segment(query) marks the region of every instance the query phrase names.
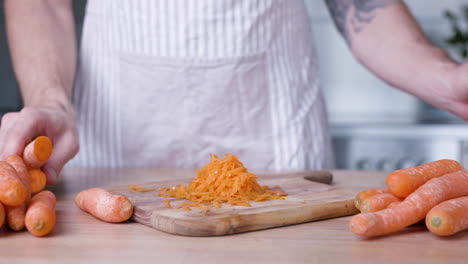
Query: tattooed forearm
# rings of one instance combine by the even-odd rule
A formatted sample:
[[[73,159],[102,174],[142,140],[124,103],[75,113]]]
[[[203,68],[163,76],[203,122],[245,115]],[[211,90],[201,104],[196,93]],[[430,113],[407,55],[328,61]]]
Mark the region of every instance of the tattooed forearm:
[[[351,40],[351,31],[354,33],[359,33],[365,25],[371,22],[375,15],[375,10],[377,9],[386,7],[391,4],[400,1],[398,0],[326,0],[327,5],[339,31],[344,37],[349,44]]]

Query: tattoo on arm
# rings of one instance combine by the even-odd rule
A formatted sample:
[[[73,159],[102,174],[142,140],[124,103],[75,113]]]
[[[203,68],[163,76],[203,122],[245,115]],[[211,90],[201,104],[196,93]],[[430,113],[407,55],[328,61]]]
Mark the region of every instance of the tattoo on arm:
[[[370,23],[375,16],[375,10],[381,8],[387,7],[387,6],[399,1],[400,0],[326,0],[326,3],[333,19],[334,19],[336,26],[345,39],[349,44],[351,40],[351,36],[350,32],[359,33],[365,25]]]

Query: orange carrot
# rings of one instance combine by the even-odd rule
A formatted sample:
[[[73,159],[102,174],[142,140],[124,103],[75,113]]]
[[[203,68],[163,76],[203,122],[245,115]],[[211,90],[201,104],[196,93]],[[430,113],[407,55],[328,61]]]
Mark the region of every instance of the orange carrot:
[[[0,200],[4,205],[13,206],[18,206],[27,200],[28,193],[26,187],[21,181],[15,169],[10,165],[6,162],[0,160]]]
[[[25,223],[27,230],[31,233],[36,236],[44,236],[51,232],[55,225],[56,221],[56,215],[55,211],[56,199],[55,195],[51,192],[46,190],[39,193],[33,196],[27,209],[25,219]]]
[[[8,206],[4,209],[6,209],[6,215],[7,223],[10,228],[15,231],[19,231],[23,229],[25,225],[24,220],[25,222],[26,204],[31,198],[31,195],[28,170],[23,160],[20,156],[16,155],[9,155],[4,161],[8,163],[16,170],[19,178],[26,188],[27,193],[27,197],[26,201],[20,205],[15,207]]]
[[[10,228],[15,231],[19,231],[23,229],[25,226],[26,203],[24,203],[19,206],[15,207],[6,207],[7,223]]]
[[[119,195],[115,195],[104,189],[100,188],[93,188],[87,190],[81,191],[75,198],[75,202],[78,207],[82,210],[91,214],[97,218],[104,221],[109,222],[120,222],[128,220],[131,216],[133,212],[133,207],[131,203],[127,197]]]
[[[17,173],[19,178],[25,186],[27,190],[28,194],[28,196],[27,200],[29,200],[31,197],[28,171],[26,166],[23,160],[20,156],[16,155],[9,155],[4,161],[8,163],[15,169]]]
[[[44,136],[40,136],[26,146],[23,153],[23,157],[24,161],[28,168],[36,169],[41,167],[49,158],[52,152],[52,143],[48,137]]]
[[[28,172],[29,177],[29,182],[31,193],[33,194],[37,193],[41,191],[45,188],[46,182],[46,176],[42,170],[40,169],[29,169]]]
[[[387,207],[387,208],[391,208],[395,206],[401,202],[394,202],[390,203]]]
[[[440,236],[447,236],[452,235],[463,230],[468,229],[468,196],[464,196],[459,198],[448,200],[437,205],[430,210],[426,217],[426,225],[431,232]]]
[[[6,213],[5,210],[4,205],[3,207],[2,203],[0,203],[0,228],[2,227],[5,220]]]
[[[402,200],[401,198],[397,197],[390,193],[381,193],[383,194],[378,194],[367,198],[362,202],[361,207],[361,212],[374,212],[382,210],[386,208],[390,204],[394,202],[401,202]]]
[[[420,186],[431,179],[442,176],[446,174],[464,169],[461,164],[454,160],[443,159],[436,161],[430,162],[419,166],[407,168],[395,171],[389,174],[386,179],[386,183],[389,191],[396,196],[404,198],[414,191]]]
[[[447,200],[468,195],[468,170],[457,171],[437,178],[431,179],[412,193],[403,201],[391,208],[371,213],[361,213],[352,217],[350,223],[350,230],[356,234],[369,237],[378,236],[391,233],[418,222],[424,218],[431,208],[440,203]]]
[[[361,207],[361,203],[367,198],[371,196],[384,193],[388,193],[388,190],[385,188],[380,188],[376,189],[371,189],[362,191],[357,194],[355,198],[355,206],[359,211]]]

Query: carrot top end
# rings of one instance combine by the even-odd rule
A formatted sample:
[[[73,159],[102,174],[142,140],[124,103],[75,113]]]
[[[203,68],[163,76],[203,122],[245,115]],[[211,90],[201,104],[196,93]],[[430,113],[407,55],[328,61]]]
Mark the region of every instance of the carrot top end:
[[[34,153],[37,159],[41,162],[48,160],[52,152],[52,144],[49,138],[44,136],[40,136],[35,140],[34,147]]]
[[[45,226],[45,225],[44,221],[38,221],[34,223],[34,229],[40,231],[38,230],[42,230]]]
[[[441,226],[442,224],[442,218],[438,216],[435,216],[431,217],[430,221],[429,221],[432,227],[437,228]]]

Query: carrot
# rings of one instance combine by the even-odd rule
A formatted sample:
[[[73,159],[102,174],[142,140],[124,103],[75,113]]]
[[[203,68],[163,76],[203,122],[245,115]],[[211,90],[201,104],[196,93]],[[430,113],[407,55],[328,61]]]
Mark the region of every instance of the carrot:
[[[7,223],[10,228],[15,231],[19,231],[23,229],[25,225],[24,220],[25,222],[26,204],[31,198],[31,195],[28,170],[23,160],[20,156],[16,155],[9,155],[4,161],[8,163],[15,169],[17,173],[19,178],[26,188],[27,193],[27,197],[26,201],[20,205],[15,207],[8,206],[4,209],[6,209],[6,215]]]
[[[433,178],[439,177],[446,174],[464,169],[462,165],[456,161],[447,159],[443,159],[436,161],[430,162],[419,166],[407,168],[395,171],[389,174],[386,179],[386,183],[389,191],[396,196],[404,198],[414,191],[420,186],[426,182]]]
[[[394,202],[390,203],[387,207],[387,208],[391,208],[395,206],[401,202]]]
[[[374,212],[382,210],[386,208],[390,204],[394,202],[401,202],[402,200],[401,198],[397,197],[390,193],[381,193],[383,194],[378,194],[367,198],[362,202],[361,207],[361,212]]]
[[[468,229],[468,196],[464,196],[459,198],[448,200],[437,205],[430,210],[426,217],[426,226],[431,232],[440,236],[447,236],[452,235],[463,230]]]
[[[149,192],[157,190],[157,189],[154,188],[150,189],[145,189],[137,185],[129,185],[128,188],[129,190],[133,190],[139,192]]]
[[[15,231],[19,231],[23,229],[25,226],[26,203],[24,203],[19,206],[15,207],[6,207],[6,215],[7,223],[10,228]]]
[[[431,179],[412,193],[404,200],[393,207],[376,212],[370,213],[361,213],[352,217],[350,221],[350,230],[356,234],[369,237],[384,235],[398,230],[418,222],[423,219],[432,207],[446,200],[468,195],[468,170],[463,170],[444,175],[437,178]]]
[[[174,208],[170,205],[170,201],[168,200],[164,200],[164,206],[167,208]]]
[[[2,227],[5,220],[6,213],[5,210],[4,205],[3,207],[2,203],[0,203],[0,228]]]
[[[133,207],[131,203],[127,197],[119,195],[115,195],[104,189],[100,188],[93,188],[87,190],[81,191],[75,198],[75,202],[78,207],[82,210],[91,214],[97,218],[104,221],[109,222],[120,222],[128,220],[131,216],[133,212]]]
[[[30,169],[28,170],[30,189],[32,194],[38,193],[39,192],[45,188],[46,182],[46,176],[42,170],[40,169]]]
[[[7,157],[4,161],[11,165],[16,171],[18,175],[19,178],[25,186],[27,190],[28,194],[28,196],[27,200],[29,200],[31,197],[28,171],[26,166],[23,160],[20,156],[16,155],[11,155]]]
[[[388,190],[385,188],[379,188],[377,189],[371,189],[362,191],[357,194],[355,198],[355,206],[359,211],[361,208],[361,203],[367,198],[371,196],[384,193],[388,193]]]
[[[36,169],[41,167],[49,158],[52,152],[52,143],[48,137],[44,136],[40,136],[26,146],[23,153],[23,157],[24,161],[28,168]]]
[[[27,200],[28,193],[26,187],[21,181],[15,169],[10,165],[6,162],[0,160],[0,200],[4,205],[13,206],[18,206]]]
[[[55,225],[56,221],[56,215],[55,211],[56,199],[55,195],[52,192],[45,190],[33,196],[27,209],[25,219],[25,226],[29,232],[36,236],[44,236],[51,232]]]

